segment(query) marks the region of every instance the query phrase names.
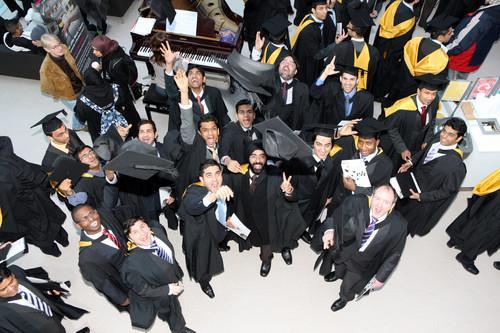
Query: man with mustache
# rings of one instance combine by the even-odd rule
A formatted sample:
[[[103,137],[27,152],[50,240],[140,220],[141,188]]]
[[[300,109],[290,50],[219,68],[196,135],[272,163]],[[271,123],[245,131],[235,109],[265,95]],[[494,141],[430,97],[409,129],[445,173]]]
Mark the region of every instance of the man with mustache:
[[[275,166],[267,165],[267,155],[260,143],[251,143],[248,148],[247,153],[249,165],[245,165],[244,172],[237,174],[233,174],[228,177],[228,184],[237,196],[237,215],[251,231],[248,238],[252,246],[260,246],[260,257],[262,261],[260,272],[261,276],[266,277],[270,271],[273,252],[281,252],[283,259],[287,265],[292,264],[291,249],[298,246],[298,240],[306,228],[306,224],[300,213],[292,180],[292,176],[287,176]]]

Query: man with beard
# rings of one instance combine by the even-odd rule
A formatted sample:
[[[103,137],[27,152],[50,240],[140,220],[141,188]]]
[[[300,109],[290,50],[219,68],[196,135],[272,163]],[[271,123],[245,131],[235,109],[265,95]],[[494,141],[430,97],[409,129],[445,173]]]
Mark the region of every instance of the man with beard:
[[[298,240],[306,228],[306,224],[300,213],[300,210],[296,201],[296,192],[291,182],[293,176],[287,176],[277,168],[267,164],[267,155],[260,143],[251,143],[248,148],[247,153],[249,164],[244,173],[228,175],[228,183],[236,195],[237,201],[237,214],[240,218],[251,231],[248,238],[252,246],[260,246],[260,258],[262,262],[260,272],[261,276],[266,277],[269,273],[274,252],[281,252],[283,259],[287,265],[293,264],[291,250],[298,246]]]
[[[224,272],[223,260],[217,245],[226,237],[226,227],[231,226],[230,216],[232,215],[231,202],[234,195],[230,187],[222,184],[222,168],[216,161],[209,159],[200,166],[199,181],[188,187],[182,201],[178,214],[185,223],[183,242],[183,249],[185,250],[186,264],[190,277],[200,284],[202,291],[211,298],[215,297],[214,291],[209,283],[213,276]]]
[[[425,150],[420,151],[401,167],[398,172],[406,172],[411,168],[420,189],[420,193],[410,189],[411,195],[399,203],[397,208],[408,222],[408,232],[412,237],[416,235],[424,236],[435,226],[451,204],[455,197],[466,174],[466,169],[463,159],[463,152],[458,148],[458,144],[463,138],[467,131],[467,126],[464,120],[454,117],[446,121],[440,133],[436,134]]]
[[[337,311],[345,307],[348,302],[353,300],[356,294],[360,295],[369,282],[371,289],[378,289],[383,286],[399,262],[406,240],[406,221],[398,212],[393,211],[397,198],[396,194],[390,185],[383,185],[375,189],[371,199],[364,195],[355,195],[346,199],[339,208],[334,211],[333,215],[326,220],[324,225],[325,231],[323,237],[324,248],[335,250],[335,269],[333,281],[337,279],[343,279],[340,287],[339,298],[331,306],[331,311]]]
[[[127,248],[127,242],[123,232],[122,222],[118,221],[111,211],[104,209],[97,210],[93,207],[87,204],[83,204],[75,207],[72,212],[72,218],[75,223],[76,228],[81,230],[80,241],[78,266],[84,279],[88,281],[114,305],[120,310],[125,310],[130,305],[130,301],[128,297],[128,289],[122,280],[120,273],[121,268]]]
[[[226,166],[228,170],[234,173],[238,173],[241,172],[241,164],[245,162],[245,150],[247,145],[253,141],[260,139],[261,135],[259,131],[252,127],[256,116],[252,103],[247,99],[242,99],[235,104],[237,120],[238,121],[229,123],[223,130],[221,138],[219,153],[221,164]]]
[[[269,119],[278,116],[293,130],[301,130],[305,123],[309,122],[308,114],[309,108],[309,93],[308,86],[295,78],[296,75],[299,70],[297,60],[292,56],[287,56],[281,60],[278,66],[278,73],[277,73],[271,97],[262,96],[264,106],[263,111],[265,119]]]

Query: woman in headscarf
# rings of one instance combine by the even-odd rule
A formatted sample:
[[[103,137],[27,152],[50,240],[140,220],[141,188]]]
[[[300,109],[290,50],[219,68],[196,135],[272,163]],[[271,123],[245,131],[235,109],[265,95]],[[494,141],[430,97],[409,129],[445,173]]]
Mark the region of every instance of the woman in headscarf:
[[[133,91],[137,84],[137,69],[134,62],[123,50],[119,45],[117,41],[113,40],[106,36],[102,35],[93,38],[92,45],[94,55],[101,59],[100,69],[105,80],[109,82],[118,84],[123,92],[125,110],[124,108],[123,114],[132,128],[130,132],[132,136],[137,136],[137,125],[141,119],[134,105],[134,100]]]
[[[87,123],[92,142],[98,137],[108,131],[109,127],[113,125],[117,127],[127,127],[128,123],[123,114],[124,107],[123,106],[124,102],[123,93],[118,84],[114,83],[111,84],[105,81],[97,70],[93,68],[88,68],[84,74],[84,79],[86,83],[84,90],[78,99],[74,110],[78,118]]]

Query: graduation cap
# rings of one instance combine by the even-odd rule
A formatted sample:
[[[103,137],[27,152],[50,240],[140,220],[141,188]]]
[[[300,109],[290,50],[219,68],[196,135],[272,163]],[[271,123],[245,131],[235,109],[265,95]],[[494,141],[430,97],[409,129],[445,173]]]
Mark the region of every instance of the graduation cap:
[[[257,124],[253,126],[260,131],[263,137],[262,141],[265,152],[269,156],[287,160],[294,158],[300,158],[312,155],[311,154],[311,148],[296,134],[277,116],[273,118]]]
[[[93,147],[94,151],[100,159],[104,161],[108,161],[112,159],[118,155],[121,144],[122,145],[123,141],[115,126],[110,126],[107,132],[98,137],[94,142]]]
[[[147,180],[159,172],[163,172],[169,176],[174,180],[178,177],[178,172],[172,161],[157,157],[156,155],[141,153],[130,150],[123,152],[105,165],[104,170],[112,170],[124,175],[143,180]]]
[[[347,64],[336,64],[335,67],[339,70],[341,75],[344,73],[345,73],[358,77],[359,73],[360,70],[364,72],[366,72],[364,69],[354,66]]]
[[[54,168],[53,172],[49,176],[49,181],[56,186],[65,179],[69,178],[71,180],[73,188],[77,184],[82,174],[88,170],[89,166],[78,161],[72,158],[67,156],[61,155],[54,161]]]
[[[359,0],[354,0],[348,4],[347,9],[350,20],[353,25],[359,28],[365,28],[374,25],[373,19],[370,16],[370,12],[368,7],[366,3]]]
[[[42,125],[42,128],[45,135],[49,135],[54,131],[58,129],[63,123],[58,117],[57,119],[57,115],[61,113],[67,116],[67,112],[63,110],[60,110],[49,114],[44,117],[39,121],[30,127],[31,128],[35,127],[36,126]]]
[[[270,64],[262,64],[242,55],[234,50],[228,57],[226,62],[212,56],[212,59],[216,62],[235,80],[247,91],[258,93],[267,96],[273,95],[269,91],[265,89],[266,87],[270,90],[272,89],[272,85],[274,81],[275,70],[275,66]]]
[[[276,41],[280,40],[285,36],[288,31],[288,27],[290,23],[284,15],[279,14],[272,17],[267,20],[262,24],[261,29],[265,31],[270,38]]]
[[[312,142],[312,137],[315,135],[319,135],[327,137],[333,137],[338,126],[330,124],[320,123],[311,123],[313,124],[306,125],[301,132],[301,136],[305,138],[307,142]]]
[[[354,130],[358,132],[359,137],[368,138],[375,138],[379,136],[383,131],[387,130],[386,126],[381,122],[374,118],[370,117],[362,120],[354,126]]]
[[[436,32],[445,31],[447,30],[455,24],[459,19],[455,17],[451,16],[439,15],[435,17],[431,20],[431,21],[427,23],[425,31],[429,33]]]
[[[430,75],[425,75],[418,78],[418,84],[419,82],[418,88],[422,89],[423,88],[433,91],[435,91],[442,90],[446,84],[448,84],[448,80],[445,76],[441,75],[436,75],[428,74]]]

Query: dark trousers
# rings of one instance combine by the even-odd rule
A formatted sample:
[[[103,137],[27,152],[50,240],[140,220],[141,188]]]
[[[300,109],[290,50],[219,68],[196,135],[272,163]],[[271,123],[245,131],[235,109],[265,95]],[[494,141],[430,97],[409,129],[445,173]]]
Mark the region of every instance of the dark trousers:
[[[425,2],[423,3],[419,21],[418,25],[425,28],[426,25],[429,17],[435,6],[437,2],[437,0],[425,0]]]
[[[178,296],[173,296],[164,297],[160,305],[160,308],[158,312],[158,317],[163,320],[167,322],[170,328],[173,333],[179,333],[183,331],[186,325],[185,320],[183,316],[181,306],[178,300]]]
[[[356,294],[353,288],[361,281],[362,277],[360,274],[350,271],[349,271],[344,263],[335,264],[335,272],[336,276],[343,280],[341,284],[339,294],[340,298],[346,301],[350,301],[353,300]]]
[[[272,260],[273,256],[272,250],[270,245],[262,245],[260,248],[260,259],[264,262],[269,262]]]

